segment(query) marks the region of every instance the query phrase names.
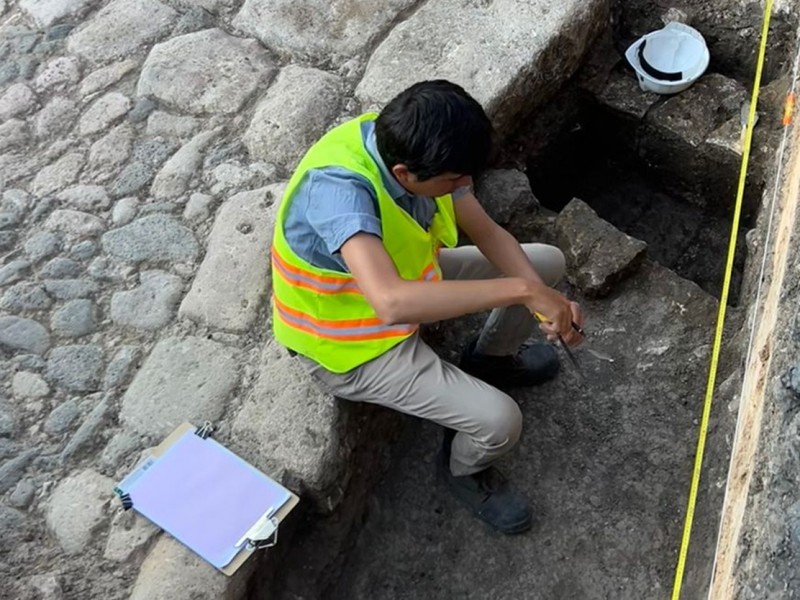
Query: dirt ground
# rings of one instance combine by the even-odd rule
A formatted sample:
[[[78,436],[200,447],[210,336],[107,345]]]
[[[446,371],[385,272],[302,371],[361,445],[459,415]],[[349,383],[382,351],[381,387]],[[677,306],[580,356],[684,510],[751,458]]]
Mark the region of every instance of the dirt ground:
[[[526,427],[519,446],[501,464],[507,475],[532,498],[539,520],[532,531],[517,537],[498,536],[460,507],[436,478],[434,460],[440,441],[440,430],[431,424],[409,420],[403,438],[394,448],[390,469],[368,502],[368,516],[342,571],[332,574],[333,586],[317,597],[340,599],[462,598],[591,599],[636,599],[665,597],[672,582],[693,458],[707,365],[716,301],[694,284],[651,262],[604,301],[583,301],[589,319],[587,343],[575,353],[586,378],[582,382],[568,363],[556,381],[538,388],[511,392],[523,409]],[[687,589],[708,578],[725,469],[706,470],[687,580]],[[722,431],[731,429],[728,386],[722,386],[714,414],[712,436],[724,446]],[[465,338],[478,321],[472,318],[462,327],[450,327],[439,342],[446,348],[459,347],[453,336]],[[312,598],[297,579],[284,587],[280,598]],[[613,364],[594,355],[590,351],[613,358]],[[729,375],[723,367],[721,382]]]

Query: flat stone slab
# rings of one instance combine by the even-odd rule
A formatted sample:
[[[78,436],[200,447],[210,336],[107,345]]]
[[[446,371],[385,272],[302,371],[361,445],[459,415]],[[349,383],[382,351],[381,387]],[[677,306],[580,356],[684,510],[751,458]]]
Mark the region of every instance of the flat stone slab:
[[[154,214],[140,218],[125,226],[108,232],[102,236],[102,245],[105,252],[115,258],[131,262],[154,261],[193,261],[199,251],[199,246],[192,232],[169,215]]]
[[[54,491],[47,505],[46,520],[48,527],[58,540],[65,553],[73,555],[83,552],[91,542],[94,536],[94,532],[105,520],[105,506],[110,502],[109,491],[113,489],[114,481],[109,478],[90,470],[85,470],[70,476],[62,481]]]
[[[144,64],[137,87],[137,95],[150,96],[190,113],[236,113],[259,86],[268,84],[275,72],[275,66],[269,54],[254,40],[233,37],[218,29],[209,29],[177,37],[155,46]]]
[[[327,511],[338,502],[342,491],[338,487],[344,478],[343,471],[348,463],[349,445],[344,443],[346,418],[343,408],[333,397],[321,390],[299,363],[274,341],[270,340],[262,352],[259,378],[233,423],[231,445],[257,467],[279,478],[283,472],[288,480],[300,485],[321,511]]]
[[[342,105],[343,87],[340,77],[319,70],[291,65],[283,69],[258,106],[249,127],[244,136],[244,140],[252,157],[276,163],[288,169],[292,169],[311,145],[324,134],[333,120],[338,115]]]
[[[613,286],[636,270],[646,256],[647,244],[622,232],[609,223],[600,218],[594,210],[581,200],[573,199],[561,212],[556,220],[556,228],[560,247],[564,253],[567,261],[567,279],[587,296],[596,297],[606,295],[612,290]]]
[[[0,347],[10,351],[19,350],[36,354],[43,354],[50,346],[50,336],[45,327],[38,322],[30,319],[13,316],[1,316],[0,321]]]
[[[67,17],[76,17],[80,16],[97,3],[97,0],[21,0],[19,4],[20,8],[30,16],[41,27],[46,28],[55,23]]]
[[[275,213],[284,185],[278,184],[272,186],[238,194],[223,204],[219,212],[209,239],[207,252],[190,290],[180,306],[180,316],[221,329],[239,332],[247,331],[252,327],[268,291],[270,266],[268,252],[272,239]]]
[[[172,337],[159,341],[139,371],[123,397],[120,419],[124,425],[140,434],[159,439],[165,436],[181,423],[185,421],[201,424],[206,420],[215,421],[222,416],[229,395],[237,385],[239,378],[239,362],[238,351],[219,343],[202,338],[192,337],[181,339]]]
[[[257,38],[277,53],[322,63],[331,62],[337,66],[363,51],[379,36],[388,29],[400,13],[412,7],[418,0],[390,0],[381,3],[380,8],[350,0],[333,4],[324,0],[306,0],[301,3],[291,0],[246,0],[234,21],[234,26]]]
[[[607,3],[602,0],[566,0],[561,2],[518,0],[503,0],[465,3],[461,0],[440,0],[426,3],[407,20],[396,26],[372,55],[363,78],[355,91],[365,108],[383,106],[398,93],[421,79],[447,79],[464,87],[489,113],[500,133],[506,133],[514,126],[517,115],[542,103],[574,73],[595,36],[607,22]]]
[[[91,63],[106,63],[116,59],[126,58],[166,35],[178,17],[178,12],[156,0],[115,0],[102,9],[83,27],[69,36],[67,46],[69,52],[80,56]]]
[[[58,209],[53,211],[44,223],[44,228],[49,231],[63,234],[66,239],[70,241],[75,241],[87,237],[92,237],[104,231],[106,227],[102,219],[89,213],[68,209]]]
[[[237,600],[244,597],[247,580],[252,564],[243,566],[233,577],[227,577],[168,535],[161,535],[143,563],[128,600],[174,600],[178,598]]]
[[[151,195],[158,200],[177,198],[184,193],[190,180],[195,174],[202,164],[203,152],[210,142],[219,134],[219,130],[202,132],[195,136],[166,161],[156,177],[151,187]]]
[[[180,277],[160,271],[145,271],[140,274],[141,285],[129,291],[122,291],[114,293],[111,300],[111,318],[116,323],[138,329],[153,331],[160,329],[170,322],[175,312],[176,307],[182,295],[183,283]]]
[[[52,382],[68,391],[75,392],[87,392],[99,389],[104,366],[105,352],[97,345],[68,345],[55,348],[50,352],[47,363],[47,376]]]

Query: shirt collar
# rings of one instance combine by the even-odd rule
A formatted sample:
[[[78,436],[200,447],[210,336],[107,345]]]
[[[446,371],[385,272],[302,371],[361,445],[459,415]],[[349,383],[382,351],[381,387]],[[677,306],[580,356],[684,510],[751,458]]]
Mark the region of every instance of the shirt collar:
[[[386,165],[379,153],[377,146],[374,121],[366,121],[365,127],[362,131],[367,152],[379,168],[383,184],[392,199],[396,200],[410,194],[396,179],[386,166]]]

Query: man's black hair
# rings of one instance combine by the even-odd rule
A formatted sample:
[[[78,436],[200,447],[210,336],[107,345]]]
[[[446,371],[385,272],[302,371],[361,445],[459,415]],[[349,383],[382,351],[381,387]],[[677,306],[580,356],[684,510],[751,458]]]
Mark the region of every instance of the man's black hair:
[[[403,163],[421,182],[447,172],[462,175],[475,175],[485,167],[491,153],[492,141],[492,125],[480,104],[461,87],[446,80],[433,80],[416,83],[391,100],[378,117],[376,123],[376,139],[378,150],[388,168]]]

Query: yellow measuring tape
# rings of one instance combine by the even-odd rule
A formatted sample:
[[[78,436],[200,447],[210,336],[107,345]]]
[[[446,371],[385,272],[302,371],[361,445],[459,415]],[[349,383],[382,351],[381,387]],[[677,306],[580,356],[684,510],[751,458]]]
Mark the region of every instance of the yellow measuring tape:
[[[672,593],[672,600],[679,600],[681,591],[692,527],[699,484],[712,401],[718,366],[725,317],[736,247],[751,145],[766,49],[769,27],[774,0],[766,0],[757,65],[744,142],[740,174],[723,284],[719,305],[716,327],[696,454],[681,544]]]

